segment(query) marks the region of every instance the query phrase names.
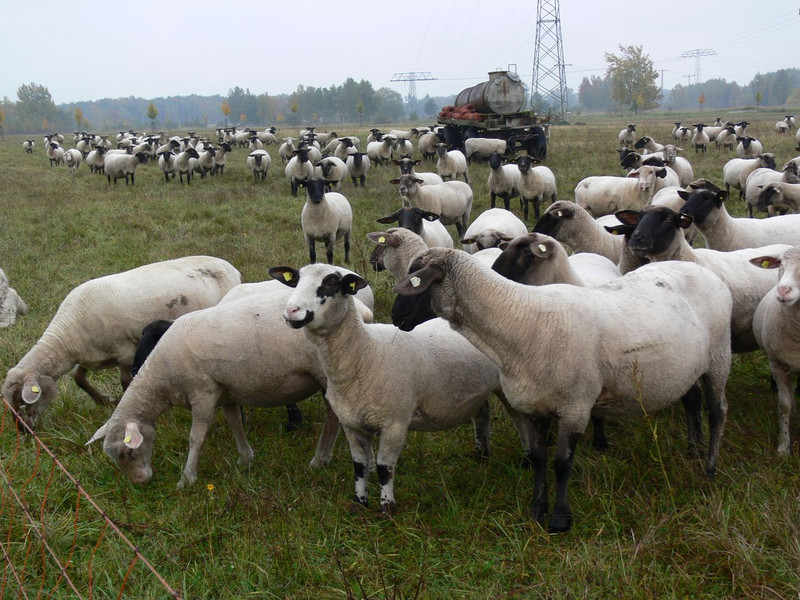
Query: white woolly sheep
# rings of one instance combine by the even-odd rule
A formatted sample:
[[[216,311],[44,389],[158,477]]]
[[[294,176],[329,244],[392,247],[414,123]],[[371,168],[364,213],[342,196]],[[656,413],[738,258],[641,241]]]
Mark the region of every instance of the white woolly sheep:
[[[247,157],[245,162],[248,169],[253,175],[254,179],[254,183],[258,183],[259,180],[266,181],[268,170],[271,165],[271,158],[267,151],[262,149],[251,151]]]
[[[214,166],[212,171],[212,175],[223,174],[227,159],[226,160],[226,155],[232,151],[231,147],[229,143],[223,141],[216,150],[216,153],[214,157]]]
[[[468,184],[458,181],[448,181],[440,184],[422,185],[422,181],[413,175],[405,174],[388,182],[397,184],[400,195],[405,203],[439,215],[441,222],[445,225],[455,224],[460,239],[466,231],[470,216],[473,200],[472,190]]]
[[[287,163],[291,159],[295,152],[296,148],[294,144],[295,138],[290,137],[286,137],[283,144],[279,148],[278,153],[281,159],[283,164]]]
[[[691,139],[691,144],[697,154],[701,149],[703,153],[705,153],[710,140],[709,135],[704,131],[705,125],[703,124],[694,124],[695,129]]]
[[[411,142],[407,139],[403,138],[398,138],[393,149],[392,154],[393,157],[397,157],[399,159],[407,158],[411,158],[413,154],[413,146]]]
[[[419,151],[424,159],[431,160],[436,156],[436,144],[440,143],[439,133],[434,132],[428,132],[420,135],[417,145]]]
[[[366,149],[366,152],[371,162],[380,165],[386,164],[391,160],[392,150],[396,141],[394,137],[388,135],[384,135],[381,141],[368,142]]]
[[[800,183],[797,182],[789,183],[785,181],[774,181],[764,185],[758,196],[757,207],[760,210],[769,210],[770,215],[792,213],[796,214],[800,212]],[[794,179],[797,179],[796,173]]]
[[[735,131],[733,126],[727,126],[720,131],[715,138],[716,147],[731,150],[733,150],[737,142]]]
[[[488,160],[494,151],[501,155],[505,155],[507,150],[507,141],[502,139],[488,138],[479,138],[470,138],[464,141],[465,154],[467,163],[471,163],[474,159],[481,160]]]
[[[719,449],[727,412],[725,387],[730,368],[730,331],[731,295],[724,283],[706,269],[690,263],[676,262],[647,265],[598,289],[567,285],[527,286],[508,281],[500,275],[477,266],[468,255],[452,250],[431,248],[415,260],[408,274],[393,289],[403,295],[427,294],[433,310],[500,367],[504,394],[512,407],[532,419],[536,430],[531,451],[535,481],[530,515],[541,524],[548,515],[550,532],[568,531],[573,523],[567,493],[576,444],[592,416],[648,414],[670,405],[695,388],[698,377],[704,382],[710,431],[706,470],[709,477],[716,475]],[[555,414],[557,422],[555,469],[557,490],[555,508],[550,514],[545,473],[547,461],[547,428]],[[699,445],[700,430],[689,432],[693,446]],[[514,310],[496,311],[498,300]],[[625,315],[625,327],[620,327],[619,315]],[[535,336],[535,348],[528,343]]]
[[[24,419],[33,428],[44,409],[57,395],[57,378],[73,369],[75,382],[99,404],[109,404],[109,398],[95,389],[86,378],[87,371],[118,367],[124,387],[130,382],[130,367],[143,326],[157,319],[173,319],[188,312],[215,305],[232,286],[240,284],[240,273],[223,259],[205,256],[190,256],[153,264],[91,280],[79,285],[66,296],[47,328],[33,348],[8,372],[2,391],[15,408],[25,407]]]
[[[753,331],[759,345],[769,360],[770,370],[777,387],[777,398],[779,423],[777,452],[781,455],[788,455],[790,448],[790,422],[795,403],[793,384],[794,377],[800,370],[800,349],[796,343],[800,337],[797,299],[800,298],[800,248],[791,247],[780,253],[772,253],[754,258],[751,262],[758,267],[766,269],[780,269],[778,284],[761,299],[755,312],[753,323]]]
[[[255,133],[263,145],[268,145],[273,144],[277,145],[280,143],[275,135],[276,129],[274,126],[263,131]]]
[[[26,153],[33,153],[33,151],[35,147],[35,141],[33,140],[25,140],[22,145],[23,149]]]
[[[316,262],[316,254],[315,245],[317,241],[324,241],[326,248],[326,256],[329,264],[333,264],[333,252],[335,243],[340,237],[344,239],[345,262],[349,264],[350,238],[352,226],[352,209],[346,197],[337,192],[325,192],[329,183],[321,179],[298,180],[297,185],[306,189],[307,197],[301,215],[301,226],[309,249],[310,263]]]
[[[113,178],[115,186],[118,179],[125,179],[126,185],[130,184],[133,185],[135,181],[135,174],[137,166],[148,162],[148,156],[142,152],[134,155],[122,154],[107,154],[104,160],[104,172],[110,185]]]
[[[86,163],[92,173],[103,173],[106,148],[103,146],[98,146],[87,155],[86,159]]]
[[[762,154],[763,148],[760,141],[750,136],[739,136],[737,139],[738,143],[736,147],[736,153],[739,158],[753,158]]]
[[[576,253],[595,253],[607,258],[615,264],[619,263],[622,256],[623,238],[608,232],[603,225],[594,218],[583,208],[575,203],[567,201],[555,201],[545,212],[535,225],[533,231],[551,236],[570,247]]]
[[[334,184],[336,191],[341,191],[342,182],[347,176],[348,172],[346,164],[343,160],[335,156],[331,156],[322,159],[314,165],[315,169],[314,177],[323,179],[327,182]]]
[[[357,188],[360,182],[361,187],[365,187],[366,176],[370,168],[370,160],[366,153],[362,152],[353,152],[348,154],[346,161],[346,166],[347,174]]]
[[[520,175],[520,171],[517,164],[503,164],[503,159],[499,153],[493,152],[489,159],[490,170],[487,182],[491,200],[491,208],[495,207],[497,198],[500,197],[504,202],[505,211],[510,211],[510,199],[519,196]]]
[[[196,159],[200,156],[194,147],[189,147],[177,155],[175,159],[175,169],[178,173],[181,186],[183,183],[183,176],[186,175],[186,181],[187,185],[190,185],[192,176],[192,171],[190,163],[192,158]]]
[[[421,253],[431,247],[453,247],[451,238],[449,245],[443,244],[437,244],[431,245],[411,228],[402,226],[389,228],[388,230],[368,233],[366,237],[376,245],[368,261],[376,271],[387,270],[398,280],[408,272],[408,268],[414,258]],[[415,211],[436,217],[430,213],[426,213],[415,207],[410,207],[410,211]],[[389,216],[378,222],[389,222]],[[402,214],[398,221],[403,222]],[[431,222],[437,222],[434,218]]]
[[[69,173],[75,173],[78,169],[80,165],[83,160],[83,155],[79,149],[72,148],[65,151],[63,160],[65,164],[69,169]]]
[[[443,181],[458,179],[459,175],[463,176],[465,182],[469,184],[469,176],[467,163],[464,154],[458,150],[448,150],[448,145],[440,142],[436,147],[438,159],[437,162],[437,171]]]
[[[0,268],[0,328],[4,328],[15,324],[18,315],[27,313],[28,309],[27,305],[22,299],[14,288],[9,285],[8,279],[4,271]]]
[[[470,254],[492,247],[499,247],[502,242],[509,242],[518,236],[527,233],[527,228],[525,223],[508,210],[497,208],[491,208],[480,213],[470,225],[460,241],[464,250]]]
[[[427,172],[416,172],[415,167],[419,165],[422,161],[418,160],[413,160],[409,158],[404,158],[400,160],[393,160],[392,163],[400,167],[401,175],[406,174],[411,174],[424,182],[420,185],[444,183],[442,179],[437,173]]]
[[[451,236],[439,219],[439,214],[425,211],[415,206],[403,206],[390,215],[377,219],[378,223],[388,224],[397,222],[399,228],[407,229],[420,236],[424,243],[429,247],[455,247]]]
[[[748,211],[748,216],[752,218],[754,209],[763,210],[768,210],[770,216],[777,214],[784,214],[788,212],[797,212],[794,203],[790,201],[793,206],[785,205],[780,194],[774,196],[772,192],[765,194],[762,201],[762,194],[770,183],[785,182],[791,184],[797,184],[800,180],[798,176],[798,164],[793,161],[787,161],[781,171],[764,168],[758,168],[754,170],[747,176],[745,188],[745,200]],[[790,192],[789,198],[793,197]]]
[[[634,143],[634,148],[642,150],[642,154],[645,155],[651,154],[657,152],[663,151],[664,145],[657,143],[652,137],[648,136],[644,136]]]
[[[636,128],[635,124],[628,124],[626,128],[620,131],[618,135],[618,140],[621,147],[626,148],[632,148],[636,140],[635,137],[635,132]]]
[[[333,267],[325,265],[309,265],[299,271],[286,267],[271,267],[270,275],[296,288],[285,306],[284,317],[293,328],[303,328],[307,339],[317,347],[320,361],[327,376],[327,398],[343,427],[350,446],[355,475],[355,502],[368,506],[367,481],[370,471],[377,470],[381,488],[380,501],[381,510],[390,514],[395,511],[394,480],[397,462],[409,430],[431,431],[452,429],[472,420],[475,425],[476,445],[481,456],[489,454],[489,398],[499,386],[498,370],[490,360],[442,320],[435,318],[412,332],[403,332],[387,324],[365,324],[357,315],[351,295],[368,284],[355,274],[343,274]],[[376,434],[379,438],[377,456],[373,456],[372,443]]]
[[[196,149],[198,153],[198,158],[190,158],[190,167],[193,173],[200,173],[201,178],[205,178],[208,173],[214,173],[216,150],[213,146],[203,144],[201,148],[200,144]]]
[[[314,164],[310,159],[308,147],[302,147],[295,150],[292,157],[286,165],[284,170],[286,178],[289,180],[291,189],[292,196],[296,197],[299,190],[298,181],[310,179],[314,176]]]
[[[738,158],[727,161],[723,167],[723,181],[725,186],[725,190],[729,193],[731,188],[739,189],[739,199],[742,200],[746,191],[746,185],[747,179],[751,172],[758,168],[765,168],[774,170],[776,166],[774,153],[764,153],[752,158]]]
[[[53,165],[57,166],[61,165],[63,161],[65,151],[58,143],[54,142],[50,142],[46,145],[47,151],[47,156],[49,160],[51,168]]]
[[[653,195],[660,189],[669,185],[678,185],[677,174],[674,182],[665,182],[668,172],[666,167],[657,167],[644,165],[629,173],[626,177],[606,176],[592,176],[585,178],[578,183],[575,189],[575,202],[584,208],[594,217],[612,214],[619,210],[626,209],[637,210],[651,203]]]
[[[535,220],[539,220],[541,204],[545,202],[557,202],[557,193],[555,177],[553,173],[547,166],[533,164],[540,162],[529,155],[519,155],[515,160],[520,173],[519,192],[524,218],[527,222],[529,211],[529,203],[533,203]]]
[[[103,449],[133,483],[146,484],[152,477],[151,459],[157,418],[172,406],[184,406],[192,410],[192,429],[187,460],[178,487],[184,487],[196,481],[199,454],[207,432],[213,422],[217,406],[221,406],[235,437],[241,460],[248,462],[254,457],[244,432],[239,406],[274,407],[293,404],[325,388],[326,382],[316,351],[301,332],[286,327],[282,314],[291,291],[275,281],[237,285],[218,305],[186,315],[176,320],[155,347],[139,373],[128,388],[108,421],[98,429],[86,445],[104,438]],[[328,404],[328,413],[311,466],[320,467],[329,462],[339,427],[338,420]],[[372,300],[371,293],[357,298],[370,303],[368,307],[358,303],[364,318],[370,315]],[[236,353],[235,360],[231,360],[231,349]]]
[[[789,126],[785,120],[782,120],[775,123],[775,129],[776,133],[780,134],[784,134],[785,133],[789,130]]]
[[[343,161],[346,161],[348,156],[351,151],[356,151],[358,150],[355,145],[351,138],[345,137],[339,140],[337,145],[333,152],[333,156]],[[324,151],[322,156],[325,156]]]

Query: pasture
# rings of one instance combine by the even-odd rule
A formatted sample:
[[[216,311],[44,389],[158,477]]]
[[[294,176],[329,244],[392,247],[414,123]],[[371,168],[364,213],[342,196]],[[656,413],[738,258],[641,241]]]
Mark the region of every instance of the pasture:
[[[577,451],[570,493],[575,525],[567,535],[549,535],[526,515],[533,488],[532,471],[523,468],[517,435],[503,410],[493,410],[492,457],[480,463],[474,459],[471,427],[440,433],[410,433],[396,473],[397,515],[391,518],[377,514],[377,477],[371,475],[369,510],[352,510],[353,472],[345,436],[338,438],[330,466],[318,471],[308,467],[325,414],[320,395],[301,403],[305,422],[301,431],[287,432],[284,409],[249,411],[246,426],[256,457],[249,467],[238,465],[235,444],[220,413],[200,456],[198,482],[188,490],[176,489],[187,454],[190,412],[175,408],[160,417],[153,461],[155,476],[147,486],[132,485],[103,453],[101,445],[83,446],[112,410],[95,405],[66,375],[59,380],[59,397],[39,420],[38,434],[184,599],[469,598],[789,599],[800,594],[800,457],[796,443],[788,459],[776,456],[777,414],[766,361],[760,353],[735,356],[727,390],[729,411],[716,480],[706,480],[702,461],[688,459],[682,406],[634,420],[608,423],[609,451],[593,452],[586,434]],[[0,139],[0,266],[30,308],[15,326],[0,330],[0,377],[34,345],[68,292],[85,280],[152,262],[198,253],[225,258],[240,270],[244,283],[264,280],[271,265],[306,265],[309,254],[299,226],[304,193],[292,198],[275,145],[268,148],[273,160],[266,182],[255,184],[244,163],[247,149],[234,149],[222,176],[193,180],[191,187],[166,180],[154,162],[139,167],[134,186],[110,185],[84,165],[72,176],[65,167],[50,167],[39,135],[33,155],[22,152],[23,136]],[[631,119],[602,119],[553,129],[546,163],[556,175],[559,199],[572,200],[575,184],[587,175],[618,174],[617,133]],[[374,222],[401,205],[396,187],[388,183],[398,168],[372,166],[365,188],[342,187],[355,212],[350,267],[364,276],[376,292],[376,321],[389,322],[393,280],[388,274],[371,272],[368,261],[373,245],[364,235],[387,227]],[[724,114],[722,118],[753,120],[748,129],[781,164],[796,155],[794,134],[776,135],[773,125],[784,113]],[[53,544],[70,553],[74,489],[55,485],[48,499]],[[94,556],[95,598],[115,597],[128,560],[114,545]],[[22,481],[35,462],[34,445],[6,426],[0,442],[4,465],[14,455],[10,480]],[[735,155],[711,147],[705,155],[684,150],[696,174],[721,186],[723,164]],[[638,133],[669,144],[672,121],[695,123],[706,115],[634,118]],[[77,578],[92,552],[101,525],[89,520],[80,529],[71,567]],[[489,206],[488,164],[471,164],[469,174],[475,197],[472,218]],[[125,598],[166,598],[166,593],[142,570],[136,569],[127,584]],[[13,558],[22,560],[24,526],[3,524],[0,534]],[[122,393],[115,370],[91,377],[118,398]],[[744,204],[736,199],[728,203],[730,213],[745,216]],[[345,129],[365,142],[368,128]],[[53,598],[74,597],[62,583]],[[338,265],[344,257],[340,241],[333,252]],[[418,166],[418,171],[435,171],[435,162]],[[34,577],[28,595],[37,592],[40,578]],[[2,485],[5,515],[11,501]],[[37,484],[26,493],[35,505]],[[7,580],[6,597],[17,584]],[[282,126],[277,137],[294,134]]]

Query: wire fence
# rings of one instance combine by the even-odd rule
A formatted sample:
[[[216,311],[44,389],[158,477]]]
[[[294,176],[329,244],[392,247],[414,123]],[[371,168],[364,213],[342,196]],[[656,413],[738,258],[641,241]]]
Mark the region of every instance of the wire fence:
[[[3,396],[2,403],[0,418],[0,552],[2,562],[0,581],[0,598],[79,598],[93,599],[145,597],[182,599],[159,573],[56,456],[27,425]]]

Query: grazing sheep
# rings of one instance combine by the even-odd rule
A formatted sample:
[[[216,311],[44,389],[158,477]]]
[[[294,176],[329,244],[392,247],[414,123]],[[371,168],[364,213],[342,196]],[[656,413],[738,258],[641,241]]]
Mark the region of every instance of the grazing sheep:
[[[288,267],[272,267],[269,274],[295,289],[286,305],[283,316],[292,328],[303,328],[307,340],[317,348],[319,358],[327,377],[327,398],[343,427],[350,446],[355,475],[355,502],[368,506],[367,480],[371,470],[377,470],[381,488],[380,501],[381,511],[392,514],[396,509],[393,483],[397,462],[409,430],[432,431],[452,429],[472,420],[475,426],[476,446],[480,457],[489,454],[489,398],[499,386],[498,370],[488,358],[442,320],[434,319],[413,332],[403,332],[387,324],[365,324],[355,311],[352,295],[368,283],[356,274],[345,274],[328,265],[309,265],[298,271]],[[379,436],[377,457],[373,455],[372,445],[375,436]]]
[[[196,481],[199,456],[207,431],[213,422],[217,406],[222,406],[229,425],[234,434],[241,459],[249,463],[254,454],[246,439],[239,406],[272,407],[289,405],[309,397],[327,385],[314,348],[301,333],[286,327],[282,314],[291,290],[270,281],[233,288],[247,287],[251,291],[236,294],[236,298],[177,319],[168,329],[128,388],[108,421],[98,429],[86,445],[104,438],[103,449],[133,483],[145,484],[152,478],[151,461],[157,418],[172,406],[184,406],[192,410],[192,426],[187,460],[178,487],[185,487]],[[335,416],[328,406],[328,415],[311,466],[319,467],[329,462],[339,426]],[[366,316],[371,311],[358,302],[360,312]]]
[[[797,181],[790,183],[783,181],[774,181],[764,185],[758,196],[756,207],[760,210],[769,210],[771,215],[776,214],[783,215],[789,213],[795,214],[800,213],[800,185]]]
[[[301,225],[309,249],[310,263],[316,262],[316,252],[315,247],[316,241],[324,241],[326,248],[326,256],[329,264],[333,264],[333,251],[335,242],[340,238],[344,238],[345,262],[349,264],[350,242],[350,237],[352,226],[352,210],[347,198],[338,192],[325,192],[329,183],[321,179],[297,180],[298,186],[306,189],[307,198],[301,214]]]
[[[595,217],[612,214],[619,210],[626,209],[637,210],[651,203],[653,195],[660,189],[669,185],[677,185],[677,175],[674,182],[665,181],[668,173],[667,168],[644,165],[629,173],[626,177],[608,176],[592,176],[585,178],[578,183],[575,189],[575,202]]]
[[[9,285],[8,279],[4,271],[0,268],[0,328],[8,327],[16,323],[17,315],[27,313],[28,309],[26,304],[19,295],[16,290]]]
[[[505,210],[510,212],[510,199],[519,196],[520,171],[517,164],[503,164],[503,159],[499,153],[493,152],[489,158],[490,171],[487,183],[490,194],[491,202],[491,207],[495,208],[497,196],[504,201]]]
[[[192,170],[190,162],[192,158],[196,159],[199,158],[199,154],[195,148],[191,147],[188,147],[178,154],[175,159],[175,169],[178,173],[181,186],[183,183],[183,176],[186,175],[186,181],[187,185],[190,185],[192,176]]]
[[[772,183],[783,182],[796,185],[800,180],[798,176],[798,164],[793,161],[787,161],[780,172],[772,169],[762,168],[756,168],[747,176],[745,188],[745,200],[748,211],[748,216],[752,218],[754,209],[763,210],[768,210],[770,216],[777,214],[784,214],[788,212],[797,212],[794,203],[790,201],[791,206],[784,204],[780,195],[773,197],[772,192],[761,198],[766,186]]]
[[[448,145],[440,142],[436,147],[438,159],[437,162],[437,171],[443,181],[458,179],[459,176],[463,176],[465,182],[469,184],[469,178],[467,162],[463,153],[458,150],[448,150]]]
[[[535,219],[538,220],[540,216],[540,210],[542,202],[557,202],[557,194],[555,176],[547,166],[533,164],[540,162],[528,155],[518,155],[515,161],[520,173],[519,192],[524,218],[527,222],[529,211],[529,203],[533,202]]]
[[[334,184],[336,191],[341,191],[342,182],[347,176],[347,167],[344,161],[339,158],[333,156],[322,159],[314,165],[315,169],[315,177],[323,179],[327,182]]]
[[[381,141],[368,142],[366,149],[367,155],[372,163],[379,165],[387,164],[392,159],[392,150],[396,141],[394,137],[388,135],[384,135]]]
[[[393,160],[392,163],[400,167],[401,175],[406,174],[414,175],[418,179],[420,179],[424,182],[420,185],[444,183],[442,179],[437,173],[427,172],[416,172],[414,167],[419,165],[421,161],[408,158],[404,158],[400,160]]]
[[[128,271],[94,279],[79,285],[68,294],[38,342],[8,373],[2,391],[15,408],[25,407],[24,419],[33,428],[44,408],[57,396],[56,379],[73,369],[75,382],[99,404],[109,404],[109,398],[95,389],[86,378],[87,371],[118,367],[124,387],[130,380],[130,367],[143,326],[157,319],[174,319],[188,312],[216,304],[230,288],[240,283],[240,273],[226,261],[208,256],[191,256],[142,266]]]
[[[736,138],[738,143],[736,147],[736,152],[738,157],[743,159],[746,158],[753,158],[762,154],[763,148],[760,141],[750,136],[740,136]]]
[[[196,148],[198,154],[198,158],[190,158],[190,164],[191,170],[195,173],[200,173],[201,178],[205,178],[207,174],[214,172],[215,163],[216,149],[209,145],[203,144],[202,147],[198,144]]]
[[[365,187],[366,175],[370,168],[370,161],[366,153],[362,152],[355,152],[348,154],[346,161],[346,166],[347,174],[351,179],[354,186],[358,187],[360,181],[361,187]]]
[[[636,140],[635,135],[636,128],[635,124],[628,124],[626,128],[620,131],[618,135],[618,141],[621,147],[626,148],[632,148]]]
[[[258,183],[259,180],[266,181],[268,170],[271,164],[271,158],[266,150],[260,149],[251,152],[246,159],[246,165],[248,169],[253,175],[254,179],[254,183]]]
[[[423,210],[415,206],[403,206],[390,215],[377,219],[378,223],[387,224],[397,222],[398,227],[410,230],[421,237],[428,247],[454,247],[452,237],[441,222],[438,214]]]
[[[293,151],[294,156],[287,163],[284,170],[286,178],[290,181],[291,193],[293,197],[297,197],[299,186],[297,182],[313,178],[314,174],[314,164],[310,159],[308,147],[301,147]]]
[[[107,154],[104,160],[104,172],[110,185],[112,178],[115,186],[118,179],[124,178],[127,184],[133,185],[135,181],[135,173],[137,166],[148,162],[148,156],[142,152],[133,155],[123,154]]]
[[[78,169],[80,165],[83,160],[83,155],[79,149],[73,148],[65,151],[63,159],[65,164],[69,169],[69,173],[75,173]]]
[[[468,184],[458,181],[448,181],[440,184],[422,185],[423,181],[411,174],[405,174],[397,178],[390,180],[389,183],[396,184],[403,202],[411,206],[415,206],[432,213],[438,214],[441,222],[445,225],[455,224],[460,239],[466,231],[470,216],[473,200],[473,193]]]
[[[797,301],[800,296],[800,248],[790,247],[782,252],[766,254],[752,259],[752,264],[765,269],[780,269],[778,283],[760,300],[753,319],[753,331],[759,345],[769,360],[770,370],[777,387],[777,398],[779,423],[777,452],[781,455],[788,455],[790,448],[790,424],[795,402],[793,383],[794,376],[800,371],[800,348],[796,342],[800,337]]]
[[[776,133],[780,134],[784,134],[789,130],[789,126],[785,120],[782,120],[775,123],[775,129]]]
[[[550,532],[569,531],[573,521],[567,494],[576,445],[591,416],[642,415],[666,407],[693,390],[699,377],[704,382],[710,432],[706,469],[708,477],[716,475],[719,449],[727,413],[725,387],[730,367],[730,332],[731,296],[726,286],[704,267],[676,261],[645,266],[598,289],[566,285],[526,286],[508,281],[500,275],[476,265],[467,254],[447,249],[430,249],[413,261],[409,273],[394,288],[399,295],[427,295],[434,311],[499,366],[504,393],[511,407],[533,419],[535,429],[531,457],[535,478],[531,517],[543,524],[549,512],[546,478],[547,430],[554,416],[558,424],[555,463],[557,493],[554,511],[548,515]],[[698,446],[700,429],[689,432],[693,446]],[[498,298],[509,310],[497,311]]]
[[[33,140],[25,140],[22,145],[23,149],[26,153],[33,153],[33,151],[35,147],[35,141]]]
[[[525,223],[508,210],[497,208],[490,208],[478,215],[468,228],[460,241],[464,250],[470,254],[474,254],[478,251],[493,247],[499,247],[502,242],[509,242],[518,236],[527,233],[527,228]]]
[[[691,140],[691,144],[697,154],[701,149],[703,153],[705,153],[710,139],[708,134],[704,131],[705,125],[703,124],[694,124],[695,129]]]
[[[634,145],[634,149],[641,149],[644,156],[645,155],[651,154],[656,152],[660,152],[664,150],[664,145],[657,143],[652,137],[644,136],[636,141]]]
[[[488,160],[493,153],[497,153],[501,155],[505,155],[507,150],[507,141],[502,139],[488,138],[470,138],[464,141],[465,153],[467,163],[471,163],[474,159],[481,160]]]
[[[619,263],[622,256],[623,240],[622,236],[613,235],[606,230],[603,225],[578,204],[567,201],[555,201],[545,212],[535,225],[533,231],[551,236],[570,247],[576,253],[595,253],[607,258],[615,264]]]
[[[730,193],[732,187],[739,190],[739,199],[742,200],[746,191],[746,185],[747,179],[751,172],[758,168],[765,168],[773,170],[776,168],[775,157],[773,153],[764,153],[752,158],[738,158],[727,161],[723,167],[723,180],[726,192]]]

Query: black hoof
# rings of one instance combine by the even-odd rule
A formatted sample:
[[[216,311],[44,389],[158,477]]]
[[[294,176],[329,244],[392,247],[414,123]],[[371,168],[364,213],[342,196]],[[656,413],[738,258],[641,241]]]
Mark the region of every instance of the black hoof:
[[[529,513],[532,519],[533,519],[541,525],[544,526],[548,510],[548,507],[546,503],[532,504],[529,510]]]
[[[381,505],[379,512],[379,514],[387,516],[395,516],[397,509],[395,502],[389,502]]]
[[[571,530],[572,520],[571,515],[554,515],[550,519],[549,524],[548,533],[561,533]]]

